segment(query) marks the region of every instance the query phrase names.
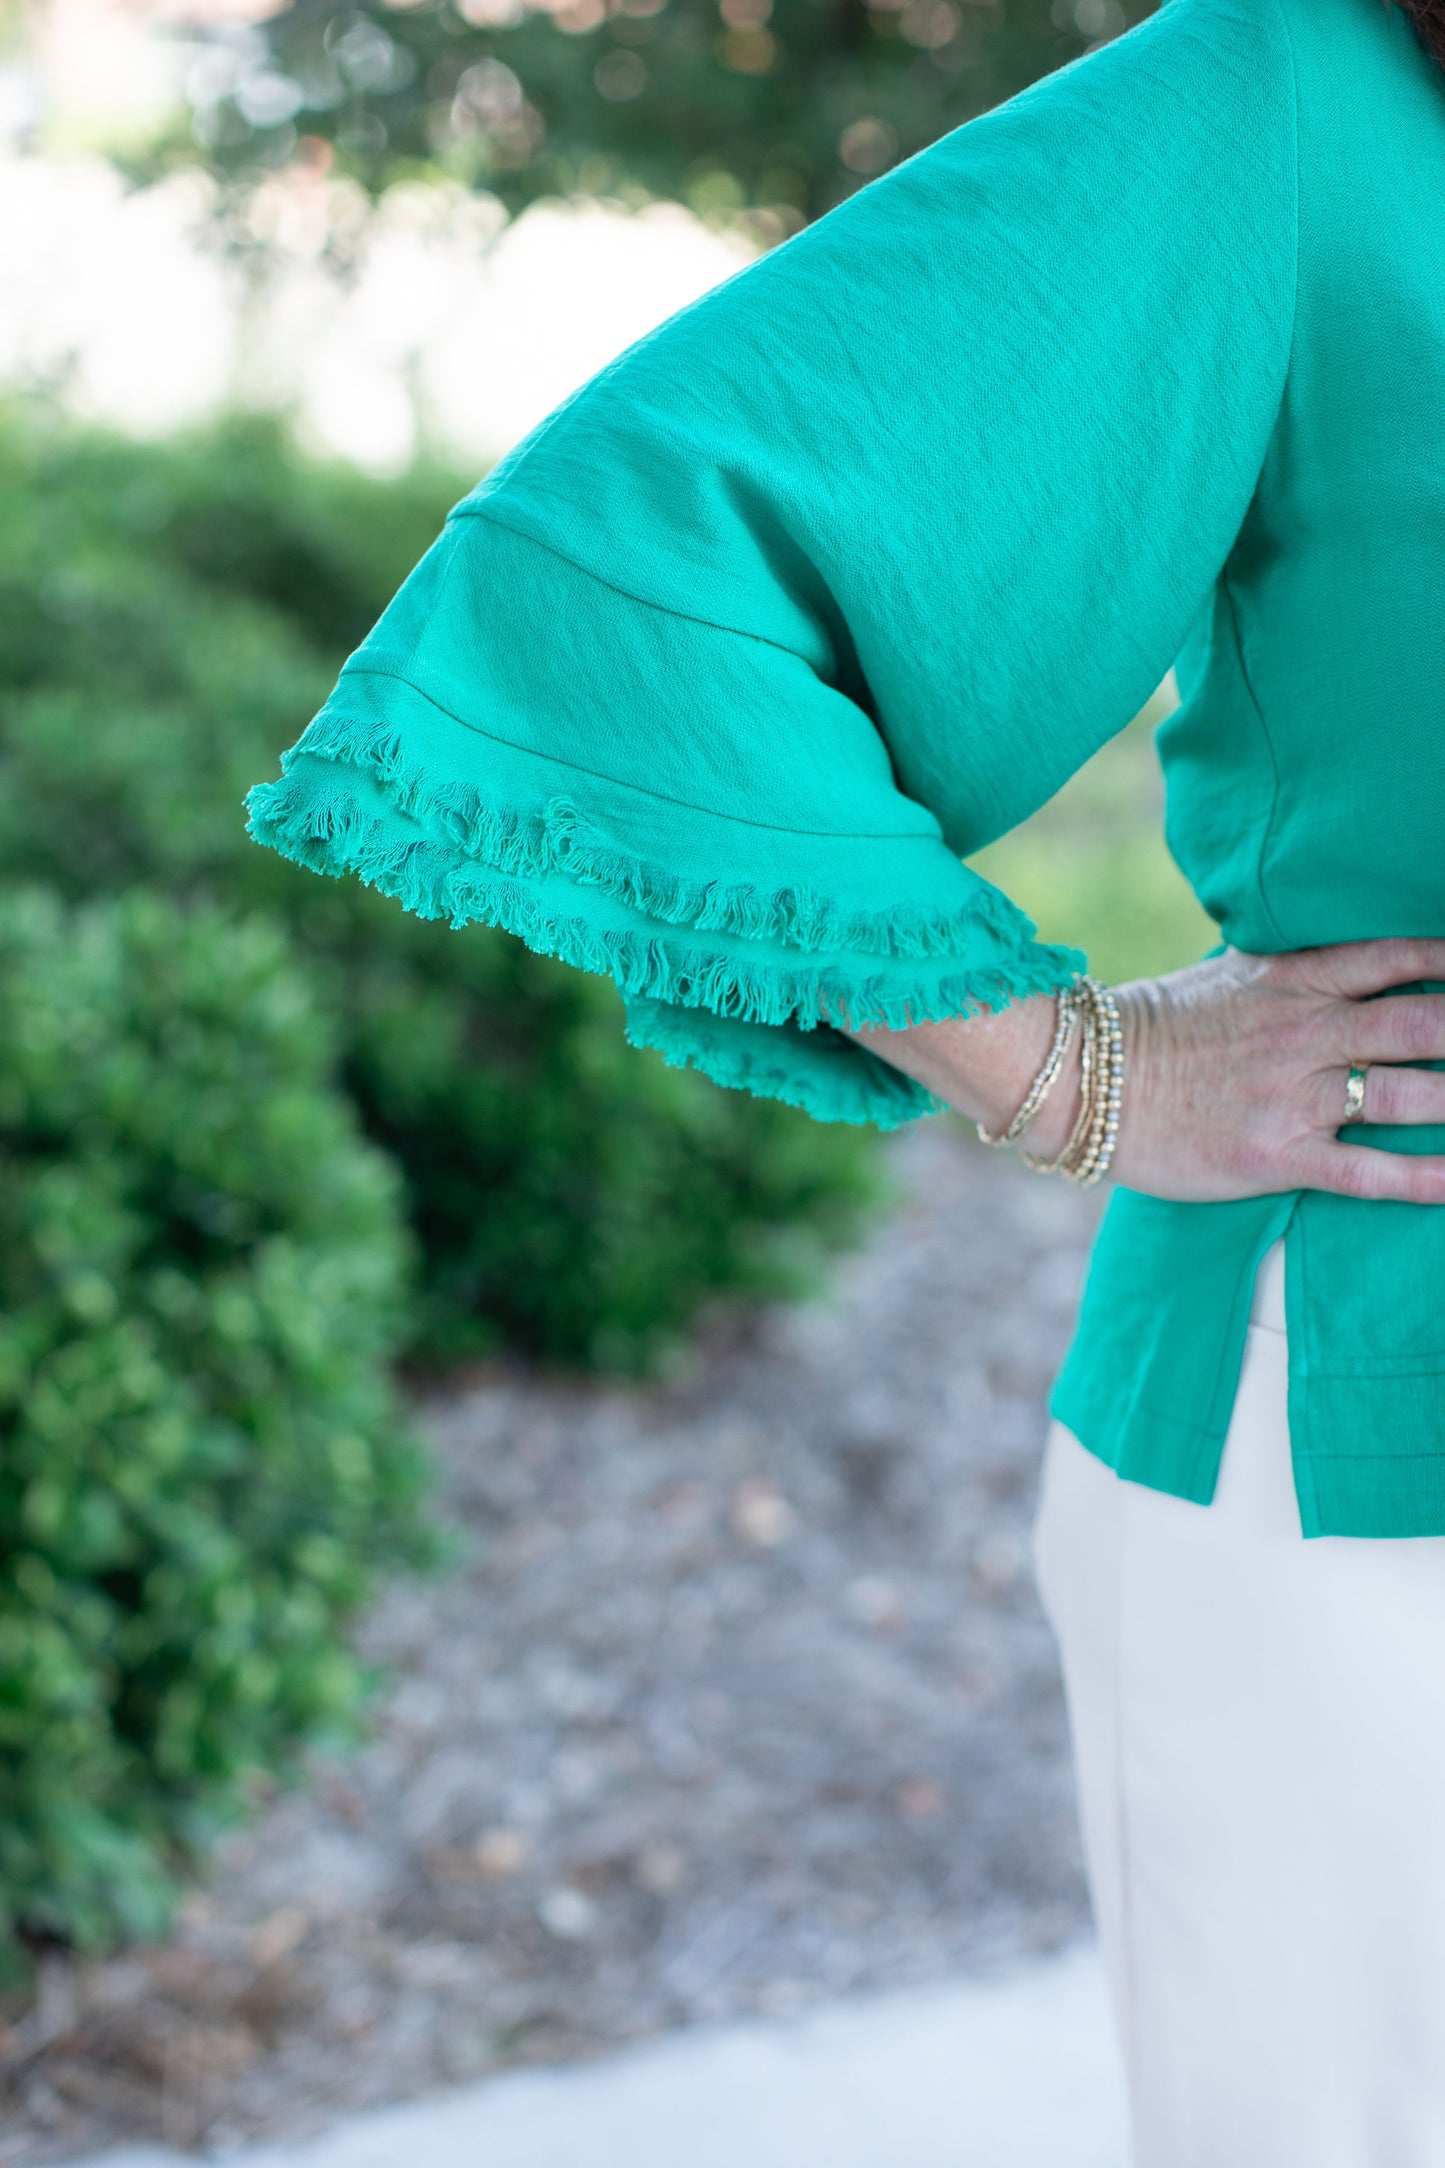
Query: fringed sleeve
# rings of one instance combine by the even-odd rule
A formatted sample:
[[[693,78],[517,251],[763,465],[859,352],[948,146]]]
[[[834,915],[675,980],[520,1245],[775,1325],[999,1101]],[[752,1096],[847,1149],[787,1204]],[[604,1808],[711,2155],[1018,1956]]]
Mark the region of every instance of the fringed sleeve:
[[[1037,941],[1026,917],[963,859],[1044,801],[1149,696],[1207,598],[1245,514],[1280,399],[1290,340],[1293,169],[1287,44],[1271,0],[1170,0],[1156,18],[922,154],[647,337],[545,421],[457,509],[273,781],[250,793],[252,834],[322,872],[354,872],[423,915],[487,922],[620,986],[633,1040],[826,1118],[899,1123],[935,1102],[836,1028],[961,1015],[1064,984],[1083,958]]]

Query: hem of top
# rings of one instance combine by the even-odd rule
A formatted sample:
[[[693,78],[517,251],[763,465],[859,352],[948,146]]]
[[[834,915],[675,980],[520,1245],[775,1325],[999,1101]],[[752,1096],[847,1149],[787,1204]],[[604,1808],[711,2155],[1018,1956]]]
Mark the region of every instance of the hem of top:
[[[1406,1459],[1389,1482],[1381,1482],[1381,1459],[1346,1455],[1310,1455],[1311,1481],[1308,1513],[1302,1509],[1302,1532],[1306,1539],[1337,1538],[1404,1540],[1445,1537],[1445,1452]]]
[[[1123,1418],[1094,1420],[1094,1411],[1059,1381],[1049,1397],[1049,1414],[1064,1425],[1085,1449],[1121,1479],[1204,1507],[1212,1502],[1226,1433],[1213,1431],[1169,1413],[1134,1403]],[[1140,1427],[1147,1427],[1152,1451],[1141,1455],[1134,1440]],[[1157,1450],[1162,1440],[1166,1450]]]
[[[1380,1454],[1318,1450],[1309,1438],[1316,1426],[1291,1377],[1289,1417],[1295,1492],[1303,1539],[1335,1538],[1401,1540],[1445,1537],[1445,1450]],[[1124,1424],[1094,1424],[1086,1407],[1071,1405],[1068,1394],[1054,1394],[1048,1410],[1089,1454],[1124,1481],[1207,1508],[1212,1502],[1224,1439],[1178,1418],[1138,1407]],[[1156,1442],[1171,1434],[1185,1450],[1171,1466],[1168,1450],[1148,1461],[1135,1458],[1129,1448],[1134,1419],[1143,1417]],[[1370,1390],[1371,1418],[1387,1431],[1393,1426],[1389,1411],[1380,1410],[1377,1391]],[[1410,1410],[1402,1407],[1397,1424],[1407,1430]],[[1380,1381],[1362,1377],[1358,1384],[1374,1389]]]
[[[1393,1464],[1378,1457],[1344,1454],[1308,1454],[1309,1484],[1296,1486],[1302,1540],[1334,1539],[1407,1541],[1445,1538],[1445,1452],[1414,1456],[1393,1456],[1394,1480],[1382,1484],[1379,1471]],[[1208,1509],[1214,1490],[1172,1471],[1120,1467],[1103,1440],[1089,1435],[1089,1428],[1059,1406],[1050,1413],[1080,1446],[1122,1481]]]

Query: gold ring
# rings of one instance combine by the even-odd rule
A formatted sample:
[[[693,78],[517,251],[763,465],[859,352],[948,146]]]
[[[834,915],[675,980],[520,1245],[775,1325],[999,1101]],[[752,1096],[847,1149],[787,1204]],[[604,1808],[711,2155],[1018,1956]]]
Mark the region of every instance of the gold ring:
[[[1355,1122],[1361,1119],[1363,1114],[1365,1093],[1365,1076],[1370,1063],[1354,1063],[1349,1067],[1345,1092],[1345,1123]]]

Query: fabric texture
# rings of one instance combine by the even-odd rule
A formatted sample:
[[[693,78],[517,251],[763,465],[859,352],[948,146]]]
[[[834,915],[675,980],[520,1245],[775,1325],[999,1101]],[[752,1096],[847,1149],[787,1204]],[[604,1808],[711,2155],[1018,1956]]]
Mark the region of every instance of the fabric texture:
[[[324,872],[355,872],[424,914],[494,923],[620,985],[634,1041],[823,1117],[897,1124],[937,1103],[837,1028],[963,1014],[1062,986],[1084,959],[1052,944],[965,860],[1040,805],[1139,708],[1176,659],[1185,702],[1162,734],[1171,847],[1228,941],[1261,950],[1442,926],[1437,690],[1444,674],[1445,454],[1427,419],[1445,399],[1445,245],[1435,180],[1445,147],[1445,87],[1402,16],[1374,0],[1169,0],[1154,16],[918,155],[643,339],[550,416],[461,503],[273,781],[250,794],[253,834]],[[1309,1196],[1214,1208],[1115,1194],[1055,1409],[1096,1453],[1140,1481],[1206,1499],[1228,1421],[1256,1259],[1288,1222],[1301,1498],[1307,1530],[1445,1531],[1445,1330],[1437,1321],[1445,1227],[1425,1212]],[[1390,1349],[1376,1356],[1361,1257],[1389,1281]],[[1361,1132],[1385,1148],[1423,1148],[1431,1133]]]
[[[1445,2006],[1445,1865],[1437,1805],[1445,1784],[1445,1540],[1301,1539],[1292,1478],[1283,1247],[1276,1241],[1264,1261],[1216,1497],[1209,1509],[1118,1479],[1056,1422],[1050,1432],[1035,1539],[1036,1573],[1062,1652],[1090,1885],[1129,2079],[1137,2168],[1217,2168],[1236,2161],[1280,2168],[1434,2168],[1445,2156],[1445,2064],[1440,2056],[1439,2013]]]

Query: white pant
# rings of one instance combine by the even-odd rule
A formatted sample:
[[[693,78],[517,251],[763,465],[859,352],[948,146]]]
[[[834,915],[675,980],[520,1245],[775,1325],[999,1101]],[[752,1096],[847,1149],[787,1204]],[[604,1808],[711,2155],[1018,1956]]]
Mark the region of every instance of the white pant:
[[[1050,1432],[1034,1547],[1039,1584],[1062,1651],[1088,1871],[1128,2071],[1138,2168],[1445,2168],[1445,1539],[1301,1539],[1289,1462],[1281,1244],[1260,1270],[1244,1364],[1215,1500],[1206,1508],[1117,1479],[1056,1422]]]

